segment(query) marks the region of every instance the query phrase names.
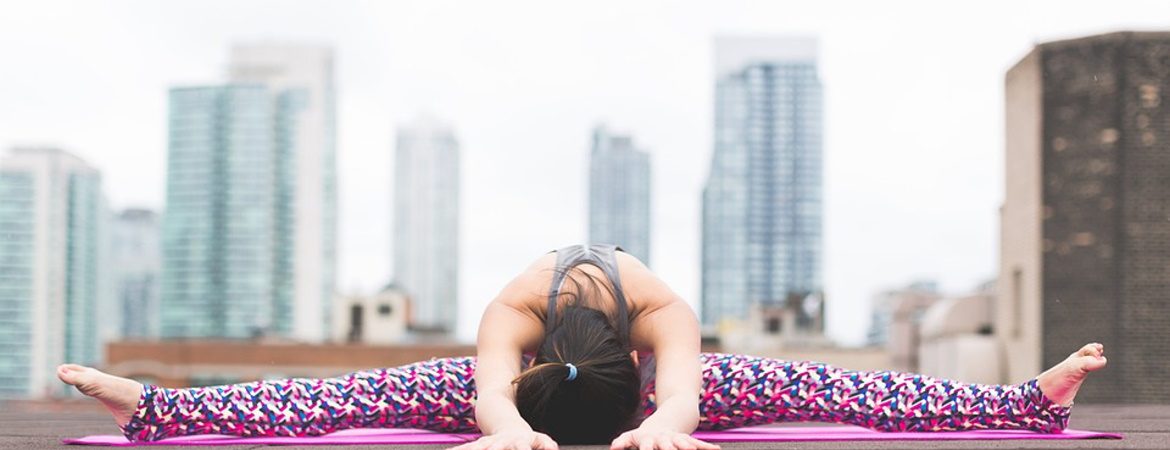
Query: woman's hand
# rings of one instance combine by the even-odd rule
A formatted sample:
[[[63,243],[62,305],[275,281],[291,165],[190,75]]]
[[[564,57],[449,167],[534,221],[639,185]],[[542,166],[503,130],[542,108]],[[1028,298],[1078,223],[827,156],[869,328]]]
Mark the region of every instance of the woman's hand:
[[[503,431],[495,434],[483,436],[477,440],[455,447],[449,450],[557,450],[558,446],[548,435],[530,430],[522,430],[520,431]]]
[[[646,429],[641,427],[624,433],[614,440],[611,445],[611,450],[625,450],[629,449],[646,450],[719,450],[720,446],[699,440],[687,434],[671,430]]]

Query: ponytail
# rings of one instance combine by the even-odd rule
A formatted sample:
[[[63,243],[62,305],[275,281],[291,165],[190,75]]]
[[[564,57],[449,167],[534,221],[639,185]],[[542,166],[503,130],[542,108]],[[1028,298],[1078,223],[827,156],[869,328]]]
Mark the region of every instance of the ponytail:
[[[578,288],[573,302],[560,310],[555,324],[548,330],[535,356],[534,366],[521,373],[513,382],[516,388],[516,405],[521,415],[534,430],[545,433],[561,444],[605,444],[634,425],[640,403],[641,379],[631,356],[628,341],[619,332],[606,314],[596,309],[581,306],[585,291]]]

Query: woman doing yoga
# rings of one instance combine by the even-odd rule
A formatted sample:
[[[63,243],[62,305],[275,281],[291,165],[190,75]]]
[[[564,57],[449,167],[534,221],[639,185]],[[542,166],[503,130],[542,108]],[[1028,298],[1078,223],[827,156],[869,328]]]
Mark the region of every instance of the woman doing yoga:
[[[478,334],[477,357],[435,359],[395,368],[369,370],[329,379],[294,379],[176,390],[147,385],[68,363],[57,368],[60,379],[104,403],[127,438],[136,442],[193,434],[223,434],[243,436],[299,436],[324,434],[346,428],[405,427],[451,432],[483,432],[481,439],[459,446],[459,450],[554,449],[560,444],[609,443],[615,449],[718,449],[689,435],[697,429],[719,429],[793,421],[822,421],[857,425],[884,431],[943,431],[981,429],[1020,429],[1052,434],[1066,427],[1073,398],[1088,373],[1106,366],[1102,344],[1088,344],[1033,380],[1017,385],[969,384],[907,373],[850,371],[814,362],[788,361],[727,354],[700,354],[698,323],[692,309],[637,260],[611,245],[571,246],[543,256],[509,283],[485,310]]]

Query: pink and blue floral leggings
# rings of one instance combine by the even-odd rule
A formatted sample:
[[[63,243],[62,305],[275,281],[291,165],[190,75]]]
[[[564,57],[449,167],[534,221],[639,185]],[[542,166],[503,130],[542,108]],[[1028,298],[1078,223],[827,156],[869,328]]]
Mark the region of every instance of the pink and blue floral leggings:
[[[704,388],[700,401],[700,429],[711,430],[784,422],[815,421],[857,425],[883,431],[945,431],[983,429],[1018,429],[1049,433],[1059,432],[1067,426],[1070,408],[1057,405],[1043,395],[1034,380],[1017,386],[968,384],[919,375],[885,371],[871,372],[849,371],[819,363],[786,361],[729,354],[702,354]],[[144,388],[135,414],[122,431],[130,441],[148,441],[193,434],[221,434],[243,436],[296,436],[319,435],[347,428],[417,428],[448,432],[474,432],[475,358],[440,358],[396,368],[363,371],[332,379],[293,379],[187,389]],[[643,387],[646,414],[654,411],[653,383]]]

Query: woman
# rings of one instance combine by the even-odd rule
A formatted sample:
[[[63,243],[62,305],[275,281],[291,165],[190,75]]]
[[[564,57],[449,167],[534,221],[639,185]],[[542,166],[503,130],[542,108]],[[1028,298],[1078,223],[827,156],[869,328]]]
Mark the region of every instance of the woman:
[[[506,286],[486,309],[479,329],[477,358],[435,359],[397,368],[372,370],[326,380],[293,379],[204,388],[162,389],[71,364],[58,368],[59,378],[106,405],[129,440],[152,440],[189,434],[276,435],[317,435],[351,427],[411,427],[442,431],[483,432],[483,437],[458,449],[554,449],[560,444],[609,442],[614,449],[717,449],[690,436],[695,429],[721,429],[786,421],[824,421],[853,424],[880,430],[939,431],[993,428],[1059,432],[1066,426],[1073,397],[1088,373],[1106,366],[1101,344],[1088,344],[1058,365],[1025,384],[1008,386],[975,385],[893,372],[853,372],[811,362],[791,362],[735,355],[699,354],[699,326],[691,309],[643,265],[613,245],[565,247],[542,257]]]

